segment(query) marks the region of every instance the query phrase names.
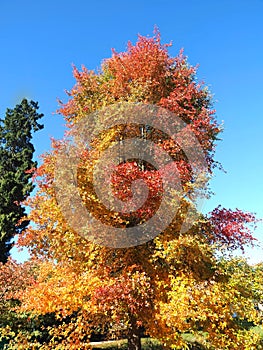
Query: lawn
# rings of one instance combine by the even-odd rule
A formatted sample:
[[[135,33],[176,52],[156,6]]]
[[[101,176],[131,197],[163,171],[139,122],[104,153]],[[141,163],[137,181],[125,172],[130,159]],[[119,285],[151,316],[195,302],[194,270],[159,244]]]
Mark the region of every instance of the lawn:
[[[91,344],[94,349],[99,350],[108,349],[106,350],[121,349],[127,349],[127,341],[128,340],[124,339],[123,340],[109,341],[101,342],[95,343],[97,342],[91,343]],[[156,340],[155,340],[148,338],[142,338],[142,349],[145,350],[161,350],[162,348],[161,343]]]
[[[116,350],[114,349],[126,350],[127,348],[127,340],[119,340],[115,341],[97,342],[91,343],[93,349],[100,350]],[[146,338],[142,338],[142,350],[162,350],[163,348],[159,341],[154,339]],[[185,337],[186,339],[189,343],[189,350],[204,350],[205,348],[201,346],[203,345],[197,343],[195,338],[190,334],[186,334]]]
[[[116,341],[95,342],[91,343],[93,349],[100,350],[117,350],[115,349],[126,350],[127,348],[127,340],[114,340]],[[187,333],[183,335],[188,344],[189,350],[204,350],[207,348],[203,345],[204,343],[204,337],[200,336],[198,339],[191,334]],[[142,338],[142,350],[159,350],[163,349],[162,346],[158,340],[147,338]],[[262,339],[263,344],[263,328],[259,326],[252,328],[257,333],[259,333]],[[263,349],[263,345],[259,344],[259,349]]]

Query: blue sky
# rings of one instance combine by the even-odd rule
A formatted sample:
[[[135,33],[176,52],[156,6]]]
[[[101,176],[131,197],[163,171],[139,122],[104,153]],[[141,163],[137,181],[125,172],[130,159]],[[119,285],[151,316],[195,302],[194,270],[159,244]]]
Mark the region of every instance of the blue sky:
[[[215,104],[219,121],[224,121],[225,130],[215,156],[223,165],[227,173],[217,172],[211,183],[215,195],[205,206],[204,210],[209,211],[219,204],[229,208],[237,208],[258,213],[258,217],[263,217],[263,157],[262,153],[263,115],[262,103],[263,97],[263,0],[200,0],[182,1],[174,0],[117,1],[53,0],[38,1],[28,0],[0,0],[0,44],[1,48],[0,65],[0,113],[2,117],[7,107],[11,108],[24,97],[38,101],[44,116],[45,129],[34,136],[34,142],[37,156],[50,148],[50,136],[58,138],[63,136],[64,124],[62,118],[54,114],[58,106],[57,99],[67,100],[64,90],[72,87],[74,83],[71,64],[75,64],[79,69],[82,63],[89,69],[97,69],[102,60],[111,55],[111,48],[121,51],[125,50],[128,39],[135,43],[138,33],[151,36],[155,24],[160,28],[163,42],[174,41],[169,53],[174,56],[182,46],[192,65],[200,64],[197,77],[206,82],[214,96]],[[263,259],[263,249],[249,250],[252,263]],[[263,241],[263,225],[256,232],[256,237]],[[18,260],[23,259],[24,255],[15,252],[14,255]]]

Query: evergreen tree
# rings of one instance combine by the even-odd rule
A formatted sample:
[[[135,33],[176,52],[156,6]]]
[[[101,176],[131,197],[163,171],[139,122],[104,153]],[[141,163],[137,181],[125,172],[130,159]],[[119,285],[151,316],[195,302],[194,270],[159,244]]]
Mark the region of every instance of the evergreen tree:
[[[43,114],[38,113],[38,102],[30,101],[23,99],[20,104],[16,105],[14,109],[7,109],[5,119],[0,119],[0,261],[4,263],[6,262],[13,244],[12,241],[15,235],[22,232],[27,226],[29,221],[18,222],[22,217],[26,215],[25,208],[21,204],[31,192],[34,187],[30,180],[32,176],[30,169],[36,167],[37,163],[33,161],[34,147],[32,143],[32,133],[43,128],[43,125],[38,123],[38,119],[42,118]]]

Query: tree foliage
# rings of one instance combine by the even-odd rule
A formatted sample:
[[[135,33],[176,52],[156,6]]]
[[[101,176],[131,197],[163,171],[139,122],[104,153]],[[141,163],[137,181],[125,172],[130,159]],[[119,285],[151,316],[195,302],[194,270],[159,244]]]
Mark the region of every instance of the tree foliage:
[[[51,337],[48,331],[48,327],[60,326],[54,314],[34,315],[28,312],[20,312],[21,298],[26,289],[33,286],[36,282],[39,271],[39,263],[33,260],[22,263],[18,263],[10,258],[5,264],[0,263],[0,348],[3,349],[5,345],[9,349],[34,349],[41,346],[41,344],[48,341]]]
[[[28,225],[28,221],[24,220],[21,222],[18,221],[25,215],[25,209],[20,202],[25,200],[34,188],[33,184],[30,180],[32,176],[31,169],[36,167],[37,163],[33,161],[34,147],[32,143],[32,133],[43,128],[43,125],[39,124],[38,120],[44,116],[38,113],[38,105],[36,102],[23,99],[20,104],[16,105],[14,109],[7,109],[5,118],[0,120],[0,262],[6,262],[12,245],[12,240],[15,235],[22,232]]]
[[[207,349],[257,349],[258,340],[256,334],[242,327],[242,321],[247,320],[257,324],[261,321],[254,305],[262,296],[262,287],[259,282],[262,277],[262,269],[254,270],[244,262],[230,259],[227,255],[235,248],[241,248],[253,242],[253,236],[247,225],[255,222],[254,215],[237,210],[229,210],[219,207],[208,215],[198,214],[191,228],[186,233],[181,230],[189,203],[188,197],[181,198],[180,209],[171,224],[155,238],[139,246],[117,249],[98,245],[84,238],[71,228],[62,213],[57,201],[54,181],[56,161],[63,142],[54,141],[52,150],[43,156],[43,163],[36,171],[39,189],[36,195],[27,201],[31,208],[30,219],[35,223],[20,238],[20,244],[29,248],[33,256],[41,259],[40,268],[36,283],[28,287],[20,297],[22,303],[20,312],[31,312],[34,316],[54,313],[61,323],[60,327],[50,327],[49,332],[51,338],[49,343],[43,344],[41,348],[66,349],[89,349],[89,336],[95,332],[120,333],[128,336],[130,349],[140,349],[140,334],[142,330],[147,334],[162,341],[165,348],[181,348],[187,345],[183,334],[189,332],[196,336],[206,335]],[[195,68],[189,65],[182,51],[174,59],[168,55],[168,45],[161,45],[159,32],[152,38],[139,36],[136,45],[129,44],[126,52],[120,54],[113,51],[112,57],[104,61],[99,74],[82,67],[81,71],[74,68],[75,86],[68,92],[69,101],[62,105],[59,112],[65,117],[70,130],[88,114],[119,102],[154,104],[172,111],[188,125],[202,146],[211,173],[215,165],[214,152],[220,127],[216,121],[210,94],[205,86],[197,82]],[[162,195],[158,171],[140,164],[132,159],[117,166],[112,180],[113,191],[117,197],[124,200],[131,195],[131,184],[137,177],[145,179],[150,191],[148,206],[150,212],[143,210],[122,217],[104,212],[108,224],[128,225],[139,224],[147,220]],[[103,211],[94,197],[90,183],[90,170],[100,151],[108,147],[111,141],[131,132],[138,136],[139,129],[121,130],[117,127],[102,137],[95,138],[90,146],[80,155],[81,159],[78,169],[78,187],[86,207],[99,217]],[[160,146],[172,154],[186,192],[196,186],[192,172],[177,146],[169,139],[161,137]],[[67,321],[73,314],[74,318]]]

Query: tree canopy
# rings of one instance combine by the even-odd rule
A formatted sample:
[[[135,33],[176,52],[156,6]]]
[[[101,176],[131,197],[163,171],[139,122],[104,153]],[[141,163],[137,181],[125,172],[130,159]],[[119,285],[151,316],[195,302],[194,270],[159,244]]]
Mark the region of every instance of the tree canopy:
[[[188,344],[183,334],[190,333],[198,337],[203,336],[208,349],[257,349],[258,339],[257,334],[242,327],[243,320],[259,325],[260,317],[254,305],[262,296],[262,287],[259,282],[263,270],[253,270],[245,262],[230,259],[230,254],[233,250],[253,243],[253,235],[248,225],[253,225],[256,220],[253,214],[217,207],[208,216],[197,211],[193,198],[198,193],[209,195],[206,183],[216,164],[214,153],[217,139],[221,129],[216,119],[211,97],[207,87],[197,81],[196,68],[189,65],[182,50],[176,57],[170,57],[167,45],[162,45],[157,31],[153,37],[139,37],[135,45],[129,43],[126,51],[122,53],[113,52],[112,57],[103,61],[100,72],[89,71],[83,66],[81,71],[74,67],[75,86],[68,92],[69,100],[59,110],[67,122],[69,139],[54,141],[52,150],[43,156],[43,164],[35,171],[38,178],[38,192],[26,202],[32,208],[28,218],[34,222],[20,237],[20,245],[28,247],[34,257],[39,259],[39,272],[35,282],[25,290],[20,297],[21,303],[20,312],[31,312],[34,316],[54,313],[61,323],[59,327],[50,327],[49,332],[51,339],[40,347],[58,349],[88,349],[90,336],[96,332],[105,332],[109,335],[127,334],[129,350],[140,349],[140,337],[143,333],[160,340],[165,348],[182,348]],[[102,154],[113,145],[122,146],[123,139],[153,140],[154,159],[159,159],[161,150],[169,154],[169,162],[158,169],[139,155],[121,160],[121,151],[119,164],[113,164],[110,187],[116,198],[126,203],[133,201],[135,191],[131,188],[135,180],[142,179],[149,189],[146,204],[135,210],[119,212],[107,209],[101,202],[94,186],[94,174]],[[166,110],[180,120],[193,137],[187,139],[187,147],[192,150],[197,140],[202,149],[207,168],[204,184],[200,184],[195,175],[199,162],[194,158],[190,165],[185,151],[169,134],[140,123],[114,123],[117,108],[139,108],[146,106],[158,106],[156,112]],[[96,237],[105,238],[109,230],[101,232],[101,227],[111,227],[125,230],[146,223],[160,208],[164,194],[165,182],[171,181],[176,167],[182,190],[170,189],[165,204],[178,203],[178,209],[171,221],[159,234],[139,245],[133,244],[115,248],[111,237],[107,244],[98,244]],[[76,171],[68,186],[58,189],[57,167],[61,165],[61,156],[70,144],[72,137],[78,138],[80,129],[88,137],[93,131],[88,128],[90,121],[98,132],[81,148],[69,148],[77,153]],[[76,187],[84,206],[97,221],[102,221],[104,226],[97,226],[87,222],[86,232],[80,234],[69,222],[63,206],[71,207],[78,224],[83,218],[72,200]],[[62,179],[68,170],[64,161],[64,168],[59,170]],[[181,229],[190,215],[192,223],[185,229]],[[108,127],[102,133],[100,127],[108,123]],[[102,191],[103,196],[107,193],[106,186]]]

